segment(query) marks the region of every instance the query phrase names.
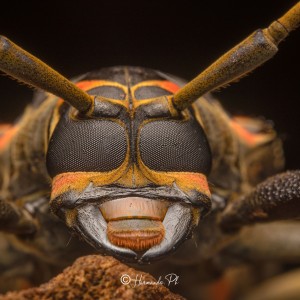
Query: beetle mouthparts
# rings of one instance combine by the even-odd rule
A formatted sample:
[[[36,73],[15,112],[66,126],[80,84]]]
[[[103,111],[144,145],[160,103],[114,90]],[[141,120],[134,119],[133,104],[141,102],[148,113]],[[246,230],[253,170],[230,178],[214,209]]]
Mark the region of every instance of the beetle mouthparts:
[[[100,209],[102,214],[107,221],[115,220],[128,219],[135,219],[133,218],[141,219],[160,220],[161,222],[164,218],[170,203],[169,201],[161,201],[140,197],[127,197],[123,198],[107,201],[100,205]]]
[[[109,221],[107,228],[107,236],[111,243],[117,246],[131,249],[135,251],[140,251],[147,250],[155,245],[159,244],[162,240],[165,234],[165,230],[163,225],[161,221],[157,221],[145,219],[124,219],[126,220]]]
[[[116,246],[128,248],[137,251],[147,250],[155,245],[159,244],[162,240],[165,234],[165,230],[162,223],[170,203],[167,201],[161,201],[140,197],[128,197],[124,198],[108,201],[100,205],[100,211],[108,223],[107,228],[107,236],[110,242]]]
[[[123,261],[132,262],[137,262],[141,264],[160,259],[176,249],[183,242],[190,237],[192,230],[198,222],[200,217],[200,209],[182,202],[162,201],[138,197],[128,197],[114,200],[110,200],[99,205],[95,203],[89,204],[82,206],[77,209],[78,213],[72,227],[89,243],[97,249],[102,250],[115,256]]]

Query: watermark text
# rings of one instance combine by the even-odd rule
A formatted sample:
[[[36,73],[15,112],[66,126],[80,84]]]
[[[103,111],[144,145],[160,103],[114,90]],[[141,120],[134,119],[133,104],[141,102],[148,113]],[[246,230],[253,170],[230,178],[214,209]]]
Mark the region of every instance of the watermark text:
[[[171,273],[164,276],[159,276],[158,280],[156,281],[150,281],[145,279],[144,275],[140,274],[136,274],[135,277],[131,277],[131,276],[127,274],[123,274],[120,278],[121,283],[124,285],[128,285],[133,288],[138,286],[145,285],[164,285],[168,287],[172,285],[176,285],[179,284],[179,275],[178,275],[174,273]]]

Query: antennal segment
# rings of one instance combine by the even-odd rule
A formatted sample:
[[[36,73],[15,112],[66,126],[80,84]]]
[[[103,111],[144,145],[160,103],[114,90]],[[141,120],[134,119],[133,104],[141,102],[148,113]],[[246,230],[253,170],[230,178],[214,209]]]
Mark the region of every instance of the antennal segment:
[[[84,113],[88,111],[92,105],[92,97],[82,90],[77,87],[77,86],[47,65],[40,60],[16,45],[4,36],[0,36],[0,70],[17,79],[31,86],[45,90],[61,98],[80,111]]]
[[[300,23],[300,1],[296,5],[277,21],[273,22],[268,28],[262,30],[260,29],[256,31],[239,44],[227,52],[194,79],[188,83],[175,94],[173,100],[173,104],[178,110],[182,110],[186,108],[201,96],[206,93],[233,81],[253,70],[274,56],[278,50],[277,46],[290,32],[298,27]]]
[[[300,2],[299,2],[291,8],[287,13],[280,18],[279,17],[278,22],[282,24],[286,29],[289,33],[290,32],[293,30],[294,30],[300,26]]]

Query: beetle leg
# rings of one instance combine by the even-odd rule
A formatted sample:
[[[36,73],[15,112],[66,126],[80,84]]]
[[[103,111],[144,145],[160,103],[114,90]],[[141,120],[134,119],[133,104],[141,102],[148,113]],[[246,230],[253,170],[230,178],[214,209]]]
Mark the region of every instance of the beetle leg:
[[[0,199],[0,231],[3,231],[16,234],[31,234],[35,232],[37,228],[37,225],[34,221],[30,215],[26,210],[18,208],[14,203],[10,202]]]
[[[0,289],[0,293],[4,293],[10,290],[17,290],[31,286],[31,277],[35,268],[32,260],[30,255],[17,249],[9,240],[9,236],[4,233],[0,233]]]
[[[299,264],[300,260],[300,254],[299,250],[300,246],[300,239],[299,235],[300,225],[298,221],[290,221],[286,222],[280,221],[267,224],[257,224],[253,226],[245,227],[235,236],[225,240],[222,244],[219,245],[217,250],[214,254],[214,262],[223,270],[231,266],[242,265],[246,263],[256,264],[261,267],[268,262],[278,264]]]
[[[23,289],[35,286],[49,280],[55,274],[63,268],[59,263],[59,266],[51,264],[41,259],[34,254],[28,252],[28,248],[24,247],[22,243],[19,243],[13,235],[0,232],[0,294],[10,291]],[[2,299],[1,294],[0,299]]]
[[[300,293],[300,284],[299,286],[300,278],[300,268],[290,271],[281,275],[276,276],[265,281],[261,284],[251,290],[246,296],[240,299],[246,300],[269,299],[277,300],[282,299],[290,300],[298,298]]]
[[[222,229],[227,230],[238,229],[245,225],[259,222],[294,219],[300,217],[300,169],[279,174],[269,178],[257,186],[255,190],[243,198],[229,204],[221,215],[220,222]]]

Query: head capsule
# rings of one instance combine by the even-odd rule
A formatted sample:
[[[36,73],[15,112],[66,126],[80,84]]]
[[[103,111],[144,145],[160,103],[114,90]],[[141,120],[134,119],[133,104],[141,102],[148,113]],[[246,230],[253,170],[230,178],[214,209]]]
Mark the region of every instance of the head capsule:
[[[179,112],[172,105],[172,96],[179,87],[178,83],[169,80],[162,74],[155,71],[136,68],[115,68],[101,70],[95,74],[90,74],[77,84],[95,98],[89,114],[82,114],[64,102],[58,109],[57,117],[53,119],[52,132],[47,154],[47,166],[50,175],[53,179],[51,199],[51,206],[54,212],[91,244],[97,248],[105,248],[108,252],[126,260],[133,261],[137,259],[142,263],[162,257],[173,250],[188,237],[199,220],[200,215],[205,215],[210,209],[210,194],[206,177],[210,169],[211,161],[211,154],[204,131],[195,117],[192,108]]]

